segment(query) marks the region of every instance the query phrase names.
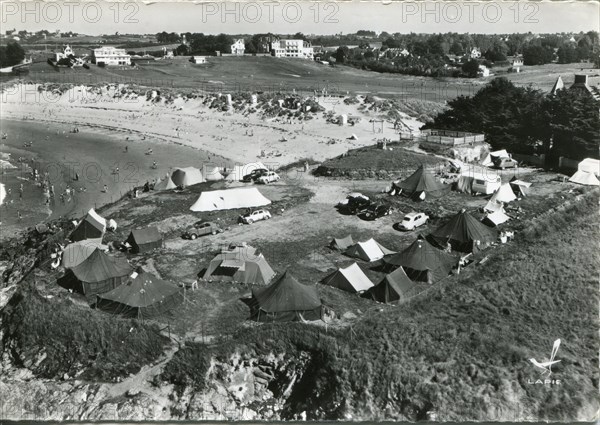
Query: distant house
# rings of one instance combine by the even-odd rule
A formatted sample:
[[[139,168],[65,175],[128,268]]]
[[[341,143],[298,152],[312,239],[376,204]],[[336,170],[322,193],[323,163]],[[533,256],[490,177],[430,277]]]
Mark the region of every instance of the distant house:
[[[125,49],[118,49],[114,47],[110,46],[104,46],[100,48],[92,49],[91,54],[91,62],[98,65],[105,65],[109,66],[114,65],[120,65],[122,66],[131,65],[131,56],[126,53]]]
[[[207,63],[206,57],[204,56],[193,56],[190,58],[190,62],[197,64],[203,64]]]
[[[57,62],[63,59],[70,57],[70,56],[74,55],[74,53],[72,49],[69,45],[66,45],[63,50],[62,52],[56,52],[55,55],[55,59]]]
[[[479,65],[478,76],[479,77],[486,77],[490,76],[490,69],[483,65]]]
[[[471,50],[470,55],[471,59],[478,59],[482,57],[481,52],[479,48],[475,47]]]
[[[277,57],[286,57],[310,59],[310,60],[314,59],[314,51],[309,41],[299,39],[293,40],[288,39],[286,40],[279,40],[271,42],[271,55]]]
[[[519,73],[520,71],[520,69],[523,65],[523,59],[521,58],[515,58],[512,62],[511,67],[511,71]]]
[[[245,51],[245,43],[243,39],[237,39],[231,46],[231,54],[236,55],[244,55]]]

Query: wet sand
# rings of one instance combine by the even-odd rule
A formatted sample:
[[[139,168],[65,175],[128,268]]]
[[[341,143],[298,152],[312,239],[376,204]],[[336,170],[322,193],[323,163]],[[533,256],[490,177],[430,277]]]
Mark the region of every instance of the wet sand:
[[[155,139],[151,140],[140,135],[81,126],[78,133],[71,133],[74,127],[63,124],[41,123],[31,120],[20,121],[2,119],[2,133],[8,133],[7,139],[1,140],[0,152],[11,153],[11,162],[19,167],[15,170],[8,170],[0,176],[0,180],[12,193],[0,208],[1,221],[0,238],[10,237],[20,229],[60,216],[79,217],[92,207],[98,207],[116,200],[135,187],[163,176],[176,167],[194,166],[200,168],[207,163],[228,167],[232,165],[231,161],[193,148]],[[42,176],[46,171],[55,193],[54,200],[47,206],[42,189],[35,185],[30,175],[31,167],[38,169]],[[59,195],[68,187],[75,189],[71,199],[65,197],[65,202],[61,202]],[[19,186],[22,182],[24,186],[23,200],[19,196]],[[17,163],[19,157],[25,158],[27,166]],[[145,153],[150,149],[154,152],[150,156]],[[22,213],[21,221],[17,216],[17,211]],[[154,160],[157,164],[156,169],[152,168]],[[119,174],[113,173],[119,167]],[[108,191],[103,192],[105,184]],[[74,179],[77,173],[79,180]],[[30,142],[32,146],[24,146]]]

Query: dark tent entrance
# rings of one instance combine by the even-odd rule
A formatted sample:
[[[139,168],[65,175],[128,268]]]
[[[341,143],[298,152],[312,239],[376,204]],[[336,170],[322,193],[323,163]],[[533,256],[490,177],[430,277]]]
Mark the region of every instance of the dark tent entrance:
[[[361,296],[372,299],[379,302],[386,303],[396,303],[410,296],[417,285],[409,279],[401,266],[393,272],[385,276],[380,283],[370,289]]]

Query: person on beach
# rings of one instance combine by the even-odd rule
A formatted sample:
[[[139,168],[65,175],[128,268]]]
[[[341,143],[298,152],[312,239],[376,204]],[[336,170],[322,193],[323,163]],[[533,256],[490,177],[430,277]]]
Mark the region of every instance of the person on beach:
[[[20,211],[17,211],[17,215],[19,222],[22,218],[22,216],[20,212]]]
[[[107,186],[108,185],[104,185],[102,192],[106,193],[108,189]]]

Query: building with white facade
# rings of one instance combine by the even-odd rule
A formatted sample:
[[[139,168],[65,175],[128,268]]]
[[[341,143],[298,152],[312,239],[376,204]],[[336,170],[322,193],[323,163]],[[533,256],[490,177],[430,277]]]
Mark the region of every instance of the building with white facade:
[[[195,64],[203,64],[207,63],[206,57],[204,56],[192,56],[189,61]]]
[[[295,40],[283,40],[273,41],[271,44],[271,55],[277,57],[286,57],[310,59],[314,60],[314,52],[310,42],[304,40],[299,39]]]
[[[481,58],[482,55],[480,49],[476,47],[475,47],[471,50],[470,55],[471,59],[477,59]]]
[[[74,55],[74,53],[72,49],[69,45],[66,45],[63,50],[62,52],[56,52],[55,55],[55,59],[57,62],[61,60],[62,59],[70,57],[72,55]]]
[[[489,77],[490,75],[490,69],[483,65],[479,65],[478,76],[481,77]]]
[[[119,65],[123,66],[127,65],[131,65],[131,56],[126,53],[125,49],[118,49],[114,47],[110,46],[105,46],[97,49],[92,49],[91,54],[91,62],[98,65]]]
[[[244,55],[245,51],[245,43],[243,39],[237,39],[231,46],[231,54],[236,55]]]

